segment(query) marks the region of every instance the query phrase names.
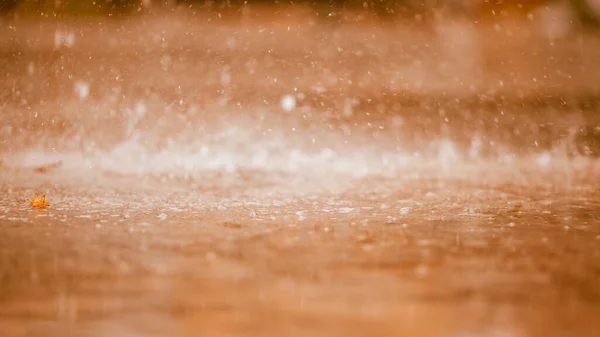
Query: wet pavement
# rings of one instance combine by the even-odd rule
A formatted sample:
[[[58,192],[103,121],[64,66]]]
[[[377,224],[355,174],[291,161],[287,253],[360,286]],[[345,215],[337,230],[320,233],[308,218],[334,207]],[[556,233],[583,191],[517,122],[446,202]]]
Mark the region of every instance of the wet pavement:
[[[119,187],[102,182],[82,188],[81,183],[50,176],[8,183],[4,174],[1,206],[0,271],[2,285],[0,330],[4,336],[204,335],[335,335],[496,336],[594,336],[598,328],[600,259],[599,197],[597,184],[548,185],[548,176],[522,184],[514,180],[501,183],[469,178],[403,177],[357,181],[341,190],[294,193],[247,184],[243,193],[222,188],[190,191],[184,186],[163,185],[135,189],[122,182]],[[32,210],[22,198],[38,190],[47,193],[51,208]]]
[[[600,322],[600,189],[598,107],[600,39],[590,33],[572,32],[566,38],[547,37],[534,20],[506,21],[474,26],[456,21],[432,26],[364,27],[348,24],[326,29],[296,15],[266,22],[215,23],[205,17],[160,19],[153,17],[99,23],[3,21],[0,37],[0,111],[4,121],[0,128],[0,336],[332,336],[596,336]],[[26,198],[45,193],[50,208],[31,209]],[[292,108],[280,103],[283,95],[294,95]]]

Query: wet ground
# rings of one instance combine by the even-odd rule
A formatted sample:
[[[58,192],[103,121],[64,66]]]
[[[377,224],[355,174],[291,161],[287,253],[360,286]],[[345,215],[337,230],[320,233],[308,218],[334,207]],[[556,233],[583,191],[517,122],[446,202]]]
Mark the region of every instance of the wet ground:
[[[20,174],[3,175],[0,256],[1,293],[0,328],[3,336],[222,335],[327,335],[502,336],[594,336],[598,328],[600,259],[599,195],[596,182],[566,184],[550,174],[523,182],[515,178],[492,179],[417,177],[373,178],[348,184],[344,189],[292,193],[280,189],[242,184],[243,188],[190,188],[159,184],[154,188],[132,188],[128,180],[86,184],[56,176],[39,176],[24,183]],[[36,191],[47,193],[51,208],[33,211],[23,199]]]
[[[0,38],[0,110],[0,336],[304,336],[359,335],[394,336],[595,336],[600,328],[600,191],[598,107],[600,39],[589,32],[572,31],[557,35],[535,19],[502,20],[488,23],[441,22],[436,25],[408,22],[394,26],[346,24],[326,27],[299,16],[278,16],[276,20],[215,23],[215,17],[175,17],[87,23],[4,21]],[[46,194],[50,208],[32,210],[26,200],[35,193]],[[294,95],[294,105],[279,103],[284,95]]]

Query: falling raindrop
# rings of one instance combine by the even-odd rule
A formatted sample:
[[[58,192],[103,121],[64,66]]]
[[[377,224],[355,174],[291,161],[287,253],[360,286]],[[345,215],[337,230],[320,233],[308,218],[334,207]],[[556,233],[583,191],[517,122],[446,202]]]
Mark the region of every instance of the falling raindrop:
[[[82,100],[86,99],[89,96],[90,92],[90,87],[88,83],[86,82],[81,81],[77,81],[75,84],[74,90],[77,96]]]
[[[289,95],[284,95],[281,99],[280,104],[282,109],[288,112],[292,111],[296,106],[296,101],[295,96],[287,94]]]

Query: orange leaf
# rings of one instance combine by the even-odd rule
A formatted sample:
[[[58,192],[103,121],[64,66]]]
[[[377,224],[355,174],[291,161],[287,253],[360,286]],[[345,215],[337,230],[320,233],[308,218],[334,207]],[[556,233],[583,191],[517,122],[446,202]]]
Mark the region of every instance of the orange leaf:
[[[29,203],[30,203],[32,208],[45,208],[51,205],[45,201],[45,195],[38,197],[38,194],[36,193],[33,199],[28,199]]]

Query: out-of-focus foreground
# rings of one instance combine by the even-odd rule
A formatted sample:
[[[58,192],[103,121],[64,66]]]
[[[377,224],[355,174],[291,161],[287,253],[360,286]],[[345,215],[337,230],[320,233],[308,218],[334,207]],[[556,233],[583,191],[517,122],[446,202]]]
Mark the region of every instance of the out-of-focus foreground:
[[[144,2],[133,7],[68,7],[76,3],[24,1],[0,17],[0,336],[189,336],[206,335],[306,336],[356,335],[399,336],[595,336],[600,326],[600,206],[598,157],[600,153],[600,35],[577,9],[579,2],[538,2],[534,5],[466,8],[459,4],[437,7],[376,7],[390,10],[356,10],[349,1],[345,10],[318,6],[232,6]],[[45,193],[50,208],[31,209],[26,198]]]

